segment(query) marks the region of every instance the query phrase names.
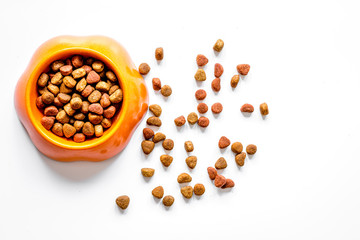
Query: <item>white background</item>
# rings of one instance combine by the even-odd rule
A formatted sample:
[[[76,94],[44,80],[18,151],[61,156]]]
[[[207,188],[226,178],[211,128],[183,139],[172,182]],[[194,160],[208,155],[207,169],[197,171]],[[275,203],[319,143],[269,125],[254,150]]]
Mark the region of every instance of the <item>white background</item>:
[[[359,1],[330,0],[274,1],[208,1],[82,1],[3,1],[0,10],[1,134],[0,189],[0,239],[214,239],[218,238],[243,239],[360,239],[360,175],[359,140],[360,62]],[[114,158],[98,163],[83,162],[63,163],[48,159],[37,151],[17,118],[13,104],[14,87],[36,48],[49,38],[62,34],[79,35],[99,34],[113,37],[125,46],[136,65],[146,61],[153,68],[145,79],[149,87],[150,103],[159,103],[163,109],[161,131],[175,141],[174,162],[167,170],[162,167],[158,157],[165,152],[159,144],[148,158],[141,151],[142,129],[147,124],[143,121],[125,150]],[[212,123],[204,132],[196,126],[177,130],[173,123],[174,118],[196,110],[197,103],[193,93],[200,87],[206,88],[208,95],[205,101],[209,106],[215,102],[223,102],[224,110],[217,118],[209,111],[206,115]],[[239,169],[230,150],[220,151],[216,143],[223,134],[233,141],[241,141],[244,145],[255,143],[259,151]],[[227,159],[229,167],[221,173],[235,181],[236,187],[229,191],[216,189],[207,177],[206,168],[212,165],[221,155]],[[185,200],[181,195],[176,178],[180,172],[190,172],[193,178],[191,185],[200,182],[206,186],[206,192],[202,197]],[[209,80],[198,85],[193,77],[197,67],[194,59],[200,52],[210,59],[205,69]],[[165,193],[175,196],[175,204],[168,210],[151,196],[151,190],[159,184],[164,185]],[[232,91],[229,83],[238,63],[250,63],[251,73]],[[198,164],[192,172],[187,169],[183,144],[186,139],[194,142]],[[152,77],[158,77],[173,88],[173,94],[166,100],[152,90],[150,85]],[[210,86],[213,75],[213,66],[217,61],[224,66],[221,92],[214,95]],[[126,193],[131,199],[129,209],[121,212],[115,204],[115,197]],[[256,110],[250,117],[243,116],[238,109],[245,102],[253,104]],[[156,169],[154,177],[148,182],[140,174],[141,167],[152,167]],[[219,37],[226,43],[223,50],[217,57],[211,47]],[[261,102],[268,102],[270,114],[265,120],[261,116],[257,108]],[[165,52],[164,60],[158,65],[154,58],[154,49],[161,45]]]

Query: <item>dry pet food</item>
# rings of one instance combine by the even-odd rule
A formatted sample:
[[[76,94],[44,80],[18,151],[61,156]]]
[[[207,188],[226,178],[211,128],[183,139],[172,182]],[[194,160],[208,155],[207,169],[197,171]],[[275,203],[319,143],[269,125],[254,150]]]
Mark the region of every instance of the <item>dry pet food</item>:
[[[130,198],[128,196],[124,195],[123,196],[119,196],[116,200],[116,204],[123,210],[127,209],[127,206],[128,208],[130,202]]]
[[[268,105],[266,103],[262,103],[261,105],[260,103],[260,110],[261,114],[265,116],[269,114]]]
[[[201,127],[206,128],[209,124],[209,119],[206,117],[203,116],[199,118],[198,121],[198,125]]]
[[[158,105],[157,104],[153,104],[149,106],[149,110],[154,114],[154,116],[158,117],[160,116],[162,112],[162,108]]]
[[[189,123],[189,124],[193,125],[194,124],[198,121],[198,115],[194,112],[192,112],[188,115],[187,120]]]
[[[161,87],[161,93],[164,97],[168,97],[172,94],[172,90],[170,86],[169,85],[165,85]]]
[[[37,82],[37,88],[39,96],[36,100],[36,106],[43,112],[44,116],[41,123],[46,129],[51,131],[58,136],[70,138],[79,143],[94,137],[101,137],[106,129],[111,127],[112,119],[120,108],[123,97],[123,94],[115,74],[100,61],[93,59],[93,63],[89,65],[83,65],[88,60],[79,55],[75,55],[70,58],[63,60],[57,60],[51,63],[49,71],[41,74]],[[55,117],[54,119],[48,117]]]
[[[174,121],[175,125],[179,127],[184,125],[186,121],[185,117],[184,116],[181,116],[177,117]]]
[[[156,60],[160,61],[162,60],[164,56],[164,52],[162,47],[157,47],[159,48],[156,48],[155,52],[155,56]]]
[[[243,75],[247,75],[250,69],[250,65],[248,64],[240,64],[238,65],[237,66],[237,70],[239,74]]]
[[[234,181],[230,179],[226,179],[226,180],[225,184],[220,188],[225,188],[223,189],[227,188],[231,188],[235,186],[235,185]]]
[[[164,194],[164,190],[162,186],[159,186],[155,188],[152,190],[152,195],[157,198],[160,199],[162,198]]]
[[[144,177],[152,177],[154,174],[155,170],[152,168],[143,168],[142,167],[141,172]]]
[[[257,150],[257,146],[253,144],[249,144],[246,148],[246,152],[250,155],[251,155],[255,154]]]
[[[236,88],[238,84],[240,79],[239,75],[235,75],[231,78],[231,82],[230,83],[232,88]]]
[[[161,80],[158,78],[153,78],[152,81],[153,88],[155,91],[159,91],[160,90],[162,85],[161,84]]]
[[[200,81],[205,81],[206,79],[206,74],[204,70],[202,69],[198,69],[194,76],[195,80]]]
[[[221,157],[216,161],[215,166],[215,167],[218,171],[220,169],[225,169],[227,167],[227,163],[225,159],[226,158]]]
[[[246,157],[246,153],[244,152],[240,153],[235,156],[235,161],[237,165],[242,166],[244,165],[244,162]]]
[[[165,150],[172,150],[174,146],[174,144],[173,140],[169,139],[165,139],[162,144],[162,145]]]
[[[161,155],[160,158],[161,163],[166,167],[169,167],[171,164],[173,160],[173,157],[169,155],[163,154],[165,155]]]
[[[231,150],[236,154],[238,154],[242,152],[243,150],[243,145],[239,142],[234,142],[231,146]]]
[[[195,98],[198,100],[204,100],[206,98],[207,94],[205,90],[201,89],[200,89],[196,91],[195,94]]]
[[[216,78],[212,81],[211,86],[214,92],[219,92],[221,88],[221,82],[220,78]]]
[[[198,112],[201,114],[205,114],[208,110],[208,108],[207,104],[203,103],[199,103],[197,107]]]
[[[192,180],[192,178],[189,174],[185,173],[181,173],[178,177],[177,179],[178,183],[184,183],[191,182]]]
[[[140,74],[144,75],[148,74],[151,69],[149,65],[146,63],[142,63],[141,65],[140,63],[139,70]]]
[[[154,135],[154,131],[152,129],[148,128],[144,128],[143,131],[143,135],[146,140],[147,140],[151,139]]]
[[[213,48],[214,51],[219,52],[223,49],[224,45],[224,44],[223,40],[219,39],[218,39],[214,45]]]
[[[157,117],[149,117],[146,122],[147,122],[148,126],[149,125],[160,127],[162,124],[161,120]]]
[[[250,104],[247,104],[247,103],[243,105],[240,110],[241,112],[245,112],[252,113],[254,111],[254,107]]]
[[[186,158],[186,162],[187,166],[191,169],[194,169],[197,163],[197,157],[195,156],[190,156]]]
[[[214,185],[219,188],[225,185],[226,182],[226,178],[224,176],[220,175],[216,175],[214,182]]]
[[[195,184],[194,187],[194,194],[198,196],[200,196],[204,194],[205,192],[205,188],[203,184],[197,183],[199,184]]]
[[[174,201],[175,200],[173,196],[169,195],[168,195],[164,197],[163,200],[163,205],[167,207],[169,207],[173,205]]]
[[[184,146],[185,150],[188,152],[192,152],[194,149],[193,143],[190,141],[185,141]]]
[[[186,186],[181,188],[181,193],[184,197],[189,199],[190,198],[192,197],[193,193],[193,188],[190,186]]]
[[[222,112],[223,108],[222,104],[220,103],[214,103],[211,108],[211,109],[214,114],[218,114]]]
[[[205,66],[208,62],[208,60],[204,55],[200,54],[198,56],[197,54],[196,61],[198,66]]]
[[[222,65],[218,63],[216,63],[214,67],[214,75],[216,78],[220,78],[223,73],[224,70]]]
[[[224,136],[222,136],[219,140],[218,144],[219,148],[223,149],[224,148],[228,147],[230,144],[230,140]]]
[[[217,175],[217,170],[216,169],[212,167],[208,167],[207,169],[209,177],[211,180],[214,180]]]
[[[166,139],[166,135],[160,132],[158,132],[154,135],[153,140],[154,141],[152,142],[157,143]]]
[[[153,151],[155,144],[154,142],[146,140],[142,141],[141,145],[142,149],[145,154],[149,154]]]

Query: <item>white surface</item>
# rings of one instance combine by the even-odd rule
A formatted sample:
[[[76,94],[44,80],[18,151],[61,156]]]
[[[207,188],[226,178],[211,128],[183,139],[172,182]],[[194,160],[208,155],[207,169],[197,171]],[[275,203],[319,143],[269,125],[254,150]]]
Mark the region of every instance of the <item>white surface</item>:
[[[0,214],[0,239],[181,239],[230,237],[240,239],[359,239],[360,191],[359,133],[360,44],[358,1],[284,1],[265,1],[195,1],[178,3],[151,1],[99,1],[89,2],[62,1],[51,4],[46,1],[4,1],[0,10],[0,64],[2,88],[0,182],[1,195]],[[174,161],[169,169],[164,169],[158,159],[163,150],[159,145],[147,159],[139,149],[145,120],[140,125],[127,148],[115,158],[99,163],[80,162],[70,163],[56,162],[45,157],[36,150],[16,116],[13,104],[13,95],[15,84],[36,48],[47,39],[62,34],[88,35],[99,34],[110,36],[122,43],[128,50],[136,65],[146,61],[153,67],[147,79],[151,102],[160,104],[163,110],[161,131],[175,140]],[[187,125],[178,132],[173,123],[174,118],[196,110],[197,103],[193,95],[198,85],[193,78],[196,69],[195,58],[199,52],[209,57],[210,62],[205,69],[209,80],[199,85],[209,92],[205,103],[223,102],[224,110],[218,118],[207,112],[211,125],[204,131]],[[194,142],[198,165],[191,173],[193,180],[192,185],[200,181],[206,185],[206,193],[199,199],[195,197],[188,201],[182,199],[176,179],[179,173],[187,171],[183,142],[190,139]],[[217,146],[218,138],[223,135],[246,144],[255,143],[259,152],[240,169],[236,166],[230,148],[221,153]],[[235,180],[236,187],[230,191],[217,190],[207,177],[206,167],[212,165],[220,155],[228,160],[228,167],[222,174]],[[251,63],[251,74],[232,91],[228,83],[238,63]],[[152,198],[151,189],[162,183],[166,193],[176,198],[174,205],[168,210]],[[150,84],[152,77],[158,77],[173,88],[173,95],[166,101],[152,90]],[[210,87],[213,76],[213,65],[217,62],[223,63],[222,91],[214,95]],[[122,213],[114,203],[116,196],[126,194],[131,197],[130,207]],[[257,110],[248,119],[238,109],[245,102],[252,103]],[[155,176],[147,183],[140,173],[141,167],[155,167]],[[154,59],[154,49],[159,46],[165,47],[165,59],[158,66]],[[219,37],[225,41],[224,50],[216,57],[211,46]],[[265,101],[269,104],[270,114],[264,121],[258,110],[259,104]]]

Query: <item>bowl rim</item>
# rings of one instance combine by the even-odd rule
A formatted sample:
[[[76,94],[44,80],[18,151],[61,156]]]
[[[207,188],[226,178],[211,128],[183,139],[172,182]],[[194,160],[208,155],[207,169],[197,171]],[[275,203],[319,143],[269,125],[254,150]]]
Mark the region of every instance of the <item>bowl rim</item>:
[[[38,62],[36,64],[30,75],[26,85],[25,97],[26,101],[26,110],[31,123],[35,129],[40,135],[43,138],[47,141],[61,148],[79,150],[94,148],[104,143],[115,134],[120,127],[122,121],[123,121],[125,112],[127,112],[128,107],[126,94],[128,90],[126,84],[124,84],[124,76],[115,62],[101,52],[87,47],[82,47],[74,46],[61,49],[51,53],[47,57],[42,59]],[[32,105],[37,109],[35,101],[31,101],[31,95],[32,91],[37,91],[37,81],[40,75],[47,69],[54,60],[65,59],[74,55],[80,55],[86,57],[92,57],[103,62],[109,68],[114,72],[117,77],[120,86],[123,93],[123,98],[121,107],[118,111],[116,119],[113,119],[111,127],[107,129],[101,137],[97,138],[96,137],[79,143],[73,141],[72,138],[68,139],[64,137],[60,137],[56,135],[51,131],[44,128],[41,123],[35,116]]]

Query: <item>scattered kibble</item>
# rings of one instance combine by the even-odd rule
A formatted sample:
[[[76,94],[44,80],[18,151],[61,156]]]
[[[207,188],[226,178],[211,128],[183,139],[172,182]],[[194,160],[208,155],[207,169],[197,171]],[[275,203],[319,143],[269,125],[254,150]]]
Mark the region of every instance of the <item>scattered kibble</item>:
[[[171,139],[165,139],[162,144],[163,148],[166,150],[172,150],[174,146],[174,141]]]
[[[124,195],[123,196],[119,196],[116,200],[116,204],[123,210],[127,209],[127,206],[128,208],[130,202],[130,198],[128,196]]]
[[[239,75],[235,75],[231,78],[231,82],[230,83],[232,88],[236,88],[238,84],[240,79]]]
[[[155,170],[152,168],[143,168],[142,167],[141,172],[144,177],[152,177],[154,174]]]
[[[244,152],[242,152],[238,154],[235,156],[235,162],[238,163],[236,164],[240,166],[244,166],[245,159],[246,157],[246,153]]]
[[[260,104],[260,110],[261,114],[265,116],[269,114],[269,111],[267,103],[264,103]]]
[[[151,69],[149,65],[146,63],[142,63],[141,65],[140,63],[139,70],[140,74],[145,75],[147,75]]]
[[[215,166],[215,167],[218,171],[220,169],[225,169],[227,167],[227,163],[225,159],[226,158],[221,157],[216,161]]]
[[[155,91],[159,91],[160,90],[162,85],[161,84],[161,80],[158,78],[153,78],[152,81],[153,88]]]
[[[161,87],[161,93],[164,97],[168,97],[172,94],[172,90],[170,86],[169,85],[165,85]]]
[[[219,39],[218,39],[214,45],[213,48],[213,50],[217,52],[221,52],[222,48],[223,50],[224,44],[223,40]]]
[[[195,195],[200,196],[204,194],[205,192],[205,188],[203,184],[197,183],[199,184],[195,184],[194,186],[194,190],[193,190]]]
[[[192,152],[194,149],[193,143],[190,141],[185,141],[184,146],[184,147],[187,153],[188,152]]]
[[[211,108],[211,110],[214,114],[218,114],[222,112],[223,108],[222,104],[218,102],[216,103],[214,103]]]
[[[189,124],[194,125],[198,120],[198,115],[194,112],[192,112],[188,115],[187,120],[189,123]]]
[[[178,183],[184,183],[191,182],[192,180],[192,178],[189,174],[185,173],[181,173],[178,177],[177,179]]]
[[[193,188],[190,186],[186,186],[181,188],[181,193],[184,197],[189,199],[190,198],[192,197],[193,193]]]
[[[204,100],[206,98],[207,94],[205,90],[201,89],[200,89],[196,91],[195,94],[195,98],[198,100]]]
[[[160,132],[159,132],[155,133],[155,134],[153,138],[153,142],[156,143],[157,143],[166,139],[166,135]]]
[[[174,121],[175,125],[179,127],[183,126],[185,124],[186,120],[184,116],[181,116],[177,117]]]
[[[214,67],[214,75],[216,78],[220,78],[224,71],[223,66],[221,64],[217,63],[216,63]]]
[[[230,145],[230,141],[227,137],[223,136],[219,139],[218,145],[219,147],[220,148],[222,149],[228,147]]]
[[[224,188],[231,188],[235,186],[235,185],[234,181],[230,179],[226,179],[226,180],[225,184],[220,188],[226,189]]]
[[[162,198],[164,194],[164,190],[162,186],[157,186],[159,187],[155,187],[152,191],[152,195],[157,198],[160,199]]]
[[[159,48],[156,48],[155,52],[155,56],[156,60],[160,61],[163,60],[164,54],[163,48],[161,47],[157,47]]]
[[[211,180],[214,180],[217,175],[217,170],[216,169],[212,167],[208,167],[207,169],[209,177]]]
[[[199,54],[198,56],[197,54],[196,61],[198,66],[204,66],[208,63],[208,59],[206,58],[207,57],[201,54]]]
[[[195,80],[200,81],[205,81],[206,79],[206,74],[204,70],[202,69],[198,69],[194,76]]]
[[[173,157],[169,155],[163,154],[165,155],[161,155],[160,158],[161,163],[166,167],[169,167],[171,164],[173,160]]]
[[[148,125],[152,125],[155,126],[160,127],[162,124],[161,120],[157,117],[149,117],[146,122],[147,122]]]
[[[240,110],[242,112],[252,113],[254,111],[254,107],[250,104],[247,103],[243,105]]]
[[[197,107],[198,112],[201,114],[205,114],[208,110],[208,108],[207,104],[203,103],[199,103]]]
[[[173,196],[169,195],[168,195],[164,197],[163,200],[163,205],[167,207],[169,207],[173,205],[174,201],[175,200]]]
[[[154,116],[158,117],[160,116],[162,112],[162,108],[157,104],[153,104],[149,106],[149,110],[154,114]]]
[[[211,86],[214,92],[219,92],[221,88],[221,82],[220,78],[216,78],[212,81]]]
[[[231,146],[231,150],[236,154],[238,154],[242,152],[243,150],[243,145],[239,142],[234,142]]]
[[[237,64],[237,69],[238,73],[245,76],[246,75],[247,75],[250,69],[250,65],[248,64],[239,64],[238,66]]]
[[[144,128],[143,131],[143,135],[146,140],[147,140],[151,139],[154,135],[154,131],[152,129],[148,128]]]
[[[253,144],[249,144],[246,148],[246,150],[247,154],[251,155],[255,154],[257,150],[257,146]]]
[[[197,161],[197,157],[195,156],[190,156],[186,158],[186,162],[187,166],[191,169],[194,169],[196,167]]]
[[[214,185],[219,188],[225,185],[226,183],[226,178],[224,176],[220,175],[216,175],[214,182]]]
[[[155,145],[154,142],[146,140],[142,141],[141,145],[142,149],[145,154],[150,154],[153,150]],[[84,134],[86,135],[85,132]]]
[[[208,118],[203,116],[201,116],[198,120],[198,125],[203,128],[209,127],[208,126],[210,122]]]

